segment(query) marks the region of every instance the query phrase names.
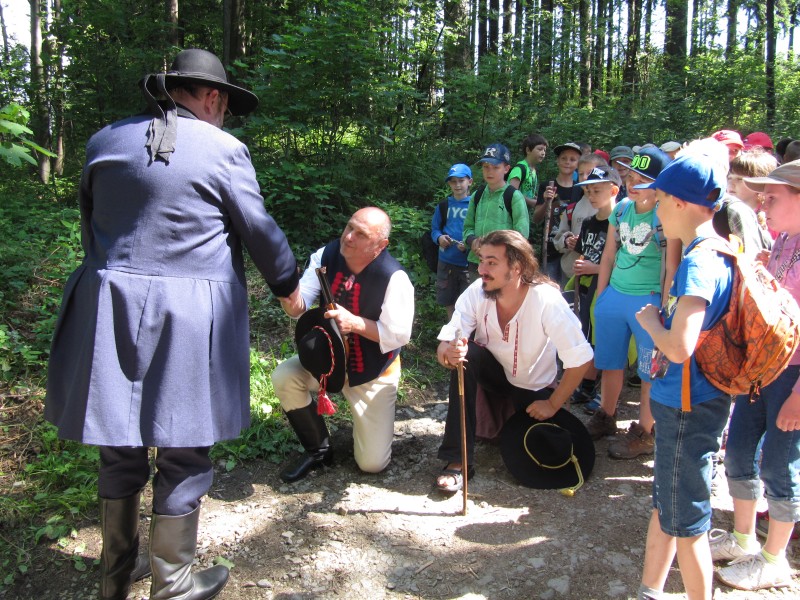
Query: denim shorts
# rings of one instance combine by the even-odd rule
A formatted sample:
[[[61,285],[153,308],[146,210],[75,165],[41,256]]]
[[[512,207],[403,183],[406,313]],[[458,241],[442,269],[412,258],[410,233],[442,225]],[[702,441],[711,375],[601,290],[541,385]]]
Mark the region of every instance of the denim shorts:
[[[444,306],[450,306],[454,305],[457,299],[461,294],[469,285],[467,267],[461,267],[444,262],[440,260],[438,263],[436,281],[436,299],[438,304]]]
[[[674,537],[693,537],[703,534],[711,528],[711,497],[712,457],[718,452],[720,435],[728,419],[730,406],[730,396],[726,394],[692,406],[691,412],[684,412],[679,408],[670,407],[655,401],[650,402],[655,423],[655,461],[653,491],[653,506],[658,512],[660,526],[663,532]]]
[[[755,500],[761,497],[761,481],[768,501],[770,517],[783,522],[794,522],[800,520],[800,431],[783,432],[776,425],[777,416],[800,376],[800,365],[791,365],[775,381],[761,389],[760,398],[751,403],[747,395],[737,396],[731,420],[725,456],[725,466],[731,497],[744,500]]]
[[[635,314],[648,303],[659,307],[661,303],[661,295],[656,293],[639,296],[624,294],[608,285],[595,302],[595,339],[596,343],[594,360],[596,368],[602,370],[624,370],[628,364],[628,352],[631,334],[635,337],[638,355],[638,374],[643,380],[649,381],[651,356],[654,345],[651,337],[641,326],[636,319]]]

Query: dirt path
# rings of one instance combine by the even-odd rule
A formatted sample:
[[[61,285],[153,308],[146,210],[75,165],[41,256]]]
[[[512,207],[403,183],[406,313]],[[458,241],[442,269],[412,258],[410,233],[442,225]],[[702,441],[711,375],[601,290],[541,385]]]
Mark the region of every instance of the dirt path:
[[[447,498],[432,490],[432,481],[442,464],[435,458],[447,409],[441,390],[415,405],[398,408],[392,464],[380,475],[360,474],[352,458],[350,430],[342,429],[333,433],[338,464],[289,487],[276,477],[281,465],[254,463],[217,476],[214,488],[204,503],[201,524],[199,562],[203,565],[222,555],[235,565],[220,600],[271,599],[426,599],[633,598],[638,588],[650,502],[652,463],[646,460],[612,461],[606,457],[607,440],[598,441],[596,467],[582,490],[569,499],[554,491],[533,490],[517,485],[503,466],[497,447],[480,445],[475,456],[478,474],[470,484],[468,516],[461,516],[462,495]],[[30,575],[3,595],[10,599],[96,599],[99,567],[91,564],[100,551],[98,524],[92,522],[81,529],[65,548],[43,546]],[[784,599],[800,597],[800,587],[744,594],[715,584],[715,599]],[[714,500],[716,526],[729,527],[732,515],[723,480]],[[680,574],[673,568],[668,581],[667,598],[680,598]],[[87,558],[88,572],[76,572],[69,557],[76,553]],[[150,585],[145,581],[134,586],[130,598],[146,599]],[[790,546],[790,560],[795,568],[800,560],[800,545]],[[629,419],[635,415],[635,406],[624,402],[620,418]]]

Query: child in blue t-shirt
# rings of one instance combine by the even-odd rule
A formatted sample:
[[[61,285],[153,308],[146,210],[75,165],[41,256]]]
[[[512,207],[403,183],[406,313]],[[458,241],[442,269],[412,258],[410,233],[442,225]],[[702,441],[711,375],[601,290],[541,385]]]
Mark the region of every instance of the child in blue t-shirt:
[[[609,218],[607,241],[601,258],[595,306],[596,338],[595,367],[601,371],[601,404],[586,426],[594,440],[617,433],[616,413],[628,360],[631,336],[635,339],[638,361],[638,374],[642,381],[640,391],[639,420],[632,423],[628,432],[610,442],[608,454],[614,459],[629,459],[654,452],[653,419],[650,410],[649,360],[653,346],[650,336],[637,322],[635,315],[646,304],[660,305],[662,296],[679,261],[680,243],[658,232],[655,214],[655,191],[636,189],[636,185],[652,183],[671,159],[658,148],[641,148],[628,166],[627,183],[629,198],[619,202]],[[660,247],[665,242],[665,253]]]
[[[465,164],[455,164],[449,170],[445,180],[452,192],[447,201],[447,216],[440,215],[438,204],[434,211],[431,227],[431,238],[439,247],[436,287],[437,303],[446,307],[449,319],[453,315],[456,298],[469,286],[468,273],[467,248],[462,240],[464,222],[471,197],[469,191],[473,181],[470,167]]]
[[[653,355],[651,369],[651,409],[656,422],[653,508],[648,529],[642,581],[638,599],[659,598],[676,553],[685,590],[689,598],[710,598],[713,569],[707,532],[710,528],[712,458],[718,452],[720,435],[729,415],[730,396],[714,387],[698,368],[693,355],[701,331],[710,329],[722,316],[729,305],[733,273],[730,259],[700,244],[705,238],[717,237],[711,220],[725,189],[725,180],[708,155],[686,154],[667,165],[652,184],[641,186],[656,191],[657,212],[667,238],[681,240],[685,249],[663,309],[659,303],[648,304],[636,314],[636,319],[651,337],[657,350]],[[688,358],[690,365],[688,411],[681,408],[683,369]]]

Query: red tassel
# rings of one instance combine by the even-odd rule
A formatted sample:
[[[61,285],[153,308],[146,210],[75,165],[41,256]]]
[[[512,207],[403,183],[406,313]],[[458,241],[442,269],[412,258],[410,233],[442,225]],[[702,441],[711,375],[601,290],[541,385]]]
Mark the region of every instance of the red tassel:
[[[334,405],[327,394],[324,389],[320,388],[317,399],[318,403],[317,409],[318,415],[332,415],[336,413],[336,409]]]

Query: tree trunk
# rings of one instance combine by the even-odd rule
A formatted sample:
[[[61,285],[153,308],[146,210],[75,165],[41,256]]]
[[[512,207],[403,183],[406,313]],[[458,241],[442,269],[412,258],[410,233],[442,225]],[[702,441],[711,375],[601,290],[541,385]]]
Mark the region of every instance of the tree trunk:
[[[725,54],[726,61],[732,58],[736,51],[737,38],[738,16],[739,0],[728,0],[727,11],[727,36]]]
[[[666,0],[665,58],[665,67],[666,71],[676,77],[678,81],[683,81],[684,77],[683,69],[686,63],[687,53],[688,0]]]
[[[228,65],[246,55],[246,50],[245,21],[244,17],[245,9],[245,0],[223,0],[223,64]]]
[[[637,54],[639,50],[640,34],[640,28],[642,9],[642,0],[629,0],[628,7],[628,21],[627,38],[623,76],[624,94],[634,94],[638,82],[637,73]]]
[[[512,24],[512,0],[503,0],[502,31],[502,49],[504,54],[511,54],[512,41],[513,37]]]
[[[65,107],[66,101],[65,80],[63,68],[64,62],[64,51],[63,44],[57,36],[52,36],[54,47],[49,48],[55,70],[50,93],[52,98],[55,127],[55,137],[54,152],[56,156],[52,158],[52,169],[56,176],[62,176],[64,171],[65,151],[64,143],[65,137]],[[53,0],[53,24],[60,23],[62,16],[61,0]]]
[[[444,69],[446,76],[458,70],[466,69],[471,65],[470,56],[469,35],[470,28],[468,0],[444,0],[444,25],[450,34],[445,37],[443,48]]]
[[[51,144],[51,122],[46,93],[47,85],[47,76],[42,57],[42,16],[47,10],[46,0],[29,0],[30,7],[31,59],[31,83],[32,117],[31,121],[36,143],[45,149],[49,149]],[[40,156],[38,160],[38,174],[41,181],[47,185],[50,178],[50,160],[46,157]]]
[[[7,29],[3,13],[3,7],[1,2],[0,4],[0,30],[2,34],[3,44],[3,59],[5,64],[8,65],[10,62],[10,56],[9,43]]]
[[[498,53],[499,46],[500,16],[500,5],[499,0],[490,0],[489,5],[489,26],[488,53],[495,55]]]
[[[552,73],[553,35],[553,0],[541,0],[541,17],[539,23],[540,29],[538,55],[539,55],[539,72],[540,76],[547,77]]]
[[[489,19],[487,15],[487,9],[485,0],[476,0],[478,7],[477,17],[478,19],[478,53],[479,59],[487,55],[489,51],[489,36],[488,31],[489,23]]]
[[[589,37],[590,31],[590,0],[580,0],[579,5],[579,26],[580,48],[580,72],[579,76],[580,86],[580,97],[582,106],[592,107],[591,54],[590,41]]]
[[[596,0],[594,13],[595,17],[594,22],[594,33],[595,45],[594,49],[595,53],[593,63],[593,75],[592,77],[594,93],[599,96],[603,94],[604,88],[603,68],[605,52],[606,34],[606,0]]]
[[[775,0],[766,0],[765,12],[766,28],[766,60],[765,64],[766,102],[766,118],[768,127],[772,128],[775,122],[776,108],[775,71],[776,47],[777,29],[775,21]]]
[[[174,47],[180,47],[182,44],[181,35],[179,25],[179,0],[166,0],[166,7],[167,21],[170,26],[168,30],[168,44]]]

